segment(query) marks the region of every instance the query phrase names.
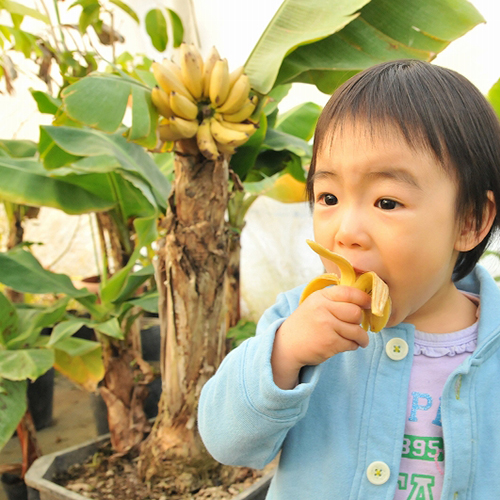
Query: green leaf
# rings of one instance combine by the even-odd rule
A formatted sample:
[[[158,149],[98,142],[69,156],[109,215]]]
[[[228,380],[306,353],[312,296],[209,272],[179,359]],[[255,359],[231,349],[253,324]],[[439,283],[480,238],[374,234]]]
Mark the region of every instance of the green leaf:
[[[88,76],[65,88],[62,93],[63,103],[68,116],[76,121],[91,127],[108,132],[114,132],[121,126],[131,91],[131,84],[141,85],[145,89],[139,82],[119,77],[115,75],[108,75],[98,73]]]
[[[233,171],[238,175],[241,180],[245,180],[248,174],[252,169],[261,150],[268,128],[266,115],[262,113],[259,123],[259,127],[245,144],[237,148],[236,153],[231,157],[230,164]]]
[[[234,348],[241,344],[245,340],[251,337],[255,336],[256,328],[256,323],[252,321],[241,319],[235,326],[229,329],[227,333],[227,337],[231,340],[231,344],[232,348]]]
[[[138,271],[129,274],[120,293],[113,301],[116,304],[122,303],[122,302],[131,298],[144,283],[154,275],[154,269],[152,264],[148,265]]]
[[[0,345],[6,346],[7,342],[16,336],[18,332],[18,316],[15,308],[3,293],[0,293]]]
[[[27,409],[27,380],[17,381],[13,381],[0,378],[0,414],[3,416],[0,419],[0,451],[4,446],[10,440],[17,426],[21,420]]]
[[[473,6],[466,1],[455,0],[452,6],[449,0],[422,0],[417,4],[411,0],[373,0],[361,10],[360,15],[341,30],[324,39],[308,45],[300,46],[285,58],[279,72],[275,84],[295,82],[311,83],[324,93],[332,93],[339,85],[358,72],[377,63],[402,58],[412,58],[430,61],[451,42],[484,20]]]
[[[36,315],[34,319],[34,327],[40,328],[51,327],[62,319],[66,312],[67,306],[70,299],[69,297],[64,297],[51,306],[45,306],[38,310]]]
[[[133,9],[126,4],[120,0],[110,0],[110,2],[120,8],[136,21],[137,24],[141,23],[140,22],[139,18]]]
[[[287,96],[289,92],[292,87],[292,84],[285,84],[283,85],[279,85],[274,88],[267,94],[268,100],[263,109],[264,113],[268,116],[274,112],[277,108],[282,99]]]
[[[359,9],[370,0],[338,0],[333,9],[330,0],[311,0],[306,3],[302,0],[284,0],[280,7],[264,31],[254,48],[245,64],[245,71],[249,76],[253,88],[264,94],[270,91],[275,81],[280,66],[284,58],[298,46],[307,43],[323,38],[339,30],[355,18]]]
[[[173,45],[175,49],[180,46],[183,40],[184,36],[184,30],[183,25],[181,19],[173,9],[168,9],[169,16],[171,21],[173,32]]]
[[[154,290],[146,293],[135,299],[129,300],[128,302],[133,305],[139,307],[144,310],[148,312],[155,313],[159,313],[159,295],[158,291]]]
[[[85,2],[85,5],[80,15],[79,20],[79,29],[81,34],[85,34],[88,27],[99,21],[100,7],[98,1],[93,1],[89,2]]]
[[[488,92],[487,97],[488,100],[497,114],[500,119],[500,78],[491,88]]]
[[[42,127],[40,127],[39,151],[41,160],[42,160],[46,169],[55,169],[68,164],[72,162],[77,161],[80,157],[69,154],[58,146]]]
[[[140,271],[137,278],[130,278],[132,269],[140,255],[140,250],[144,247],[150,245],[157,237],[157,221],[155,216],[148,218],[138,218],[134,220],[134,226],[137,237],[136,245],[133,253],[127,265],[111,277],[105,286],[101,288],[100,294],[103,303],[112,303],[116,304],[125,300],[130,297],[130,292],[133,288],[137,289],[149,276],[143,277],[145,272],[152,276],[152,270],[148,267],[144,270]],[[129,279],[131,279],[129,287],[127,284]]]
[[[2,271],[0,274],[0,282],[18,291],[26,293],[63,293],[76,299],[89,298],[93,298],[95,303],[95,295],[89,293],[89,291],[76,289],[67,275],[54,273],[44,269],[35,257],[29,252],[20,248],[16,248],[4,253],[0,253],[0,268]]]
[[[99,342],[82,339],[74,337],[67,337],[55,342],[52,346],[53,348],[64,352],[70,356],[73,357],[83,356],[97,349],[101,349],[101,345]]]
[[[119,340],[124,340],[124,333],[121,328],[117,318],[112,318],[105,322],[95,324],[94,329],[100,333]]]
[[[55,349],[55,368],[61,373],[74,382],[80,385],[86,390],[90,392],[96,392],[98,383],[102,380],[104,373],[104,368],[102,358],[102,352],[100,347],[80,356],[71,356],[59,349]]]
[[[52,96],[46,92],[30,89],[30,91],[37,104],[38,110],[42,113],[55,115],[62,104],[62,100],[58,98]]]
[[[133,141],[145,147],[152,147],[156,146],[157,140],[156,129],[156,125],[158,121],[158,113],[152,102],[150,92],[146,92],[142,89],[132,85],[132,124],[127,137],[131,141]],[[145,130],[149,130],[149,134],[144,136]]]
[[[313,137],[317,121],[322,110],[322,107],[312,102],[306,102],[295,107],[283,114],[278,115],[276,129],[287,134],[300,138],[307,142]]]
[[[159,9],[151,9],[146,15],[145,20],[146,30],[151,39],[151,41],[156,50],[160,52],[164,52],[168,43],[167,23],[163,12]]]
[[[86,129],[77,129],[70,127],[63,127],[43,126],[43,130],[52,138],[57,145],[69,154],[80,156],[100,156],[104,155],[114,157],[121,166],[120,174],[137,188],[141,190],[144,196],[148,197],[153,206],[166,207],[166,201],[170,192],[170,184],[158,168],[149,154],[140,146],[128,141],[119,134],[109,135],[98,131]]]
[[[38,145],[34,142],[30,140],[8,140],[4,139],[0,141],[0,149],[4,150],[10,157],[19,158],[27,158],[32,157],[36,155],[38,149]]]
[[[22,52],[26,59],[30,58],[32,52],[36,52],[38,48],[36,44],[37,44],[37,38],[33,35],[25,31],[19,29],[11,28],[10,30],[14,38],[14,47],[16,51]]]
[[[270,149],[276,151],[288,150],[301,157],[308,157],[312,156],[312,146],[304,140],[298,137],[282,132],[277,129],[268,129],[265,140],[263,145],[264,149]]]
[[[54,364],[54,353],[49,349],[24,349],[20,350],[14,350],[0,351],[0,378],[19,381],[27,379],[35,380],[40,376],[47,372]]]
[[[1,7],[7,11],[12,14],[17,14],[23,16],[28,16],[42,21],[48,24],[50,22],[47,16],[35,10],[25,6],[19,3],[9,0],[2,0]]]
[[[330,0],[315,0],[306,4],[300,0],[285,0],[267,27],[245,64],[245,68],[254,89],[265,94],[274,86],[285,83],[300,82],[313,83],[323,92],[330,93],[342,82],[357,72],[379,62],[408,57],[426,60],[431,60],[450,43],[484,20],[472,4],[464,0],[380,0],[364,1],[347,0],[337,1],[333,10]]]
[[[113,203],[98,197],[83,188],[70,184],[63,179],[52,178],[49,173],[39,161],[25,159],[12,159],[0,156],[0,177],[2,181],[0,185],[0,197],[14,203],[33,206],[45,206],[60,209],[69,214],[78,214],[103,210],[111,208]]]
[[[78,318],[70,318],[69,320],[63,321],[59,323],[53,328],[49,341],[47,345],[49,347],[54,345],[58,342],[67,338],[71,336],[79,330],[86,322]]]

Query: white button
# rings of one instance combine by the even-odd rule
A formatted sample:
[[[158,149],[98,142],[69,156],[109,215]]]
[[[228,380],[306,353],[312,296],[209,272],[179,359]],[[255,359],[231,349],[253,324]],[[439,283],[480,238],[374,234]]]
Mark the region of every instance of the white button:
[[[407,342],[405,340],[396,337],[388,341],[386,345],[386,352],[389,357],[393,360],[398,361],[404,359],[407,355],[409,350]]]
[[[390,475],[390,471],[389,466],[385,463],[381,461],[375,461],[370,464],[367,469],[367,475],[368,479],[372,484],[377,485],[381,485],[388,481]]]

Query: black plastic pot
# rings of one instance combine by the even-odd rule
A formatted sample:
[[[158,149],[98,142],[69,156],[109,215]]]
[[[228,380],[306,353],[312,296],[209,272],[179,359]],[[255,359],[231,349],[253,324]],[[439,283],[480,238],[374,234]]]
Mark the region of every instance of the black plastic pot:
[[[160,361],[161,345],[161,335],[159,322],[158,318],[152,317],[147,317],[142,320],[143,325],[140,332],[141,338],[142,358],[149,362],[155,362]]]
[[[25,477],[25,481],[28,487],[28,496],[29,500],[88,500],[88,498],[67,489],[51,481],[57,474],[66,471],[71,465],[81,463],[98,450],[99,446],[108,440],[109,436],[103,436],[95,440],[58,452],[43,456],[36,460],[27,473]],[[264,476],[253,485],[232,500],[264,500],[267,493],[273,472]]]
[[[36,430],[40,430],[50,426],[53,424],[53,408],[54,386],[54,379],[55,371],[53,367],[51,369],[34,381],[28,384],[27,395],[29,409],[33,419]]]
[[[9,473],[3,473],[1,476],[1,482],[7,498],[7,500],[27,500],[28,496],[26,482],[17,475]]]

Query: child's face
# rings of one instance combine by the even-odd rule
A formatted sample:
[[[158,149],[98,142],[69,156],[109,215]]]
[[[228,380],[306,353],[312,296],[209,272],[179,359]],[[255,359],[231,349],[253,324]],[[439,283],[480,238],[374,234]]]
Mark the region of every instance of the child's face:
[[[428,151],[411,149],[397,132],[380,134],[370,137],[370,132],[358,126],[355,130],[347,128],[332,141],[326,140],[323,148],[318,152],[313,182],[314,196],[313,222],[316,242],[347,258],[358,272],[375,271],[389,286],[393,307],[389,327],[404,321],[423,327],[429,327],[429,319],[442,313],[441,309],[457,292],[451,280],[453,270],[463,239],[457,220],[455,207],[457,187],[454,181]],[[334,264],[323,259],[327,272],[338,272]]]

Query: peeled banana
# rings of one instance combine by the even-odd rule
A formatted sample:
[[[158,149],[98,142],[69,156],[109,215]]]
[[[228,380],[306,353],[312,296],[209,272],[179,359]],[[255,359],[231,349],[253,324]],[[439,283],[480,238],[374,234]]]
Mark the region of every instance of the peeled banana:
[[[342,285],[351,286],[362,290],[371,295],[372,300],[371,305],[371,310],[364,310],[361,326],[367,331],[378,332],[385,327],[389,319],[391,312],[391,301],[387,284],[374,272],[366,272],[357,278],[354,270],[351,264],[346,259],[339,255],[328,250],[319,244],[308,239],[307,242],[312,249],[321,256],[335,263],[338,267],[340,271],[340,277],[333,273],[326,273],[314,279],[306,285],[299,300],[302,302],[310,295],[316,291],[331,285]]]
[[[158,84],[156,88],[152,89],[151,100],[162,116],[158,128],[158,136],[161,141],[175,141],[196,137],[196,141],[201,154],[210,160],[215,160],[223,154],[233,155],[238,147],[245,143],[258,127],[258,119],[255,119],[258,97],[252,92],[249,78],[244,71],[244,67],[238,67],[230,73],[227,60],[221,58],[216,48],[212,47],[205,62],[195,45],[182,43],[179,49],[178,58],[179,64],[170,59],[165,59],[160,63],[155,61],[152,65],[152,71]]]

